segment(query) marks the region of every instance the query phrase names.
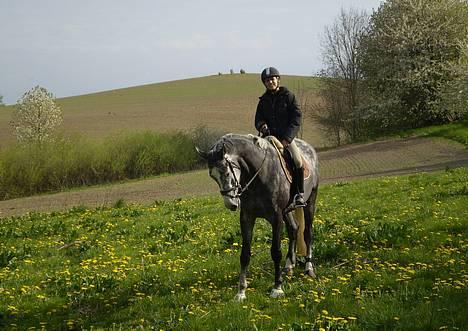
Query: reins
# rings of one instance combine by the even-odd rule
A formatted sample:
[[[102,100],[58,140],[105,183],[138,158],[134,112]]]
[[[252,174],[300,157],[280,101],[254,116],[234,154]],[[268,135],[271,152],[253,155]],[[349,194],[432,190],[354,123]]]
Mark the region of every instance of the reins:
[[[227,162],[230,170],[233,174],[235,185],[232,189],[221,191],[219,192],[224,196],[228,196],[234,198],[240,198],[242,194],[246,191],[255,179],[259,174],[263,167],[267,156],[267,152],[265,151],[265,155],[260,166],[253,176],[252,177],[243,188],[241,184],[235,173],[234,168],[241,169],[238,165],[233,162],[228,158],[226,158],[226,162]],[[235,195],[231,196],[227,195],[231,192],[234,191],[235,189],[236,191]]]

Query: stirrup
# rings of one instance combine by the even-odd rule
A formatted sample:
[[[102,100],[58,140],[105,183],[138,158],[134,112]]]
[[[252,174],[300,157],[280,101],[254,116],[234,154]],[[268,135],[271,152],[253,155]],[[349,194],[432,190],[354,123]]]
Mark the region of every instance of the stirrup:
[[[299,193],[294,196],[294,208],[299,208],[306,207],[307,204],[306,203],[304,200],[303,194],[301,193]]]
[[[303,198],[302,194],[296,194],[292,200],[289,204],[284,210],[283,213],[286,214],[298,208],[302,208],[307,206],[307,204],[303,199]]]

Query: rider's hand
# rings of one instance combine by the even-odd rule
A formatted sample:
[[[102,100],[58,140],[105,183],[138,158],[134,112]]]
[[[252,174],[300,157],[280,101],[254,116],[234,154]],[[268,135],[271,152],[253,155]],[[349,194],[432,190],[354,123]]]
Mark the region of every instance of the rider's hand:
[[[281,142],[284,148],[287,148],[289,145],[290,144],[287,140],[283,139],[282,141],[281,139]]]
[[[260,131],[262,135],[262,136],[266,136],[270,135],[270,131],[266,123],[261,126]]]

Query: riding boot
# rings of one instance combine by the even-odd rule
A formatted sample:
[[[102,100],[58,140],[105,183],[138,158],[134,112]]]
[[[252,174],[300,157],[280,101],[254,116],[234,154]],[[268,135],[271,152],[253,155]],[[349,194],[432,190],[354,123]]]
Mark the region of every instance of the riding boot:
[[[295,169],[294,174],[294,181],[296,185],[297,191],[297,192],[294,197],[294,204],[295,208],[299,208],[307,206],[306,205],[306,203],[304,199],[304,170],[302,167],[300,168]]]

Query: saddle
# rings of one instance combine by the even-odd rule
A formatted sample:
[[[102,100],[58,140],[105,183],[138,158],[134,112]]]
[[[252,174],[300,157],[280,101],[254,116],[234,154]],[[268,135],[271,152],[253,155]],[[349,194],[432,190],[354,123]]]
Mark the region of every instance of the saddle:
[[[271,143],[277,152],[283,171],[288,181],[292,184],[293,176],[293,161],[288,152],[287,154],[287,158],[285,157],[286,153],[284,153],[284,148],[282,144],[276,137],[272,136],[268,136],[264,138],[267,139]],[[311,174],[310,170],[310,166],[302,154],[301,155],[304,172],[304,180],[308,179]]]

